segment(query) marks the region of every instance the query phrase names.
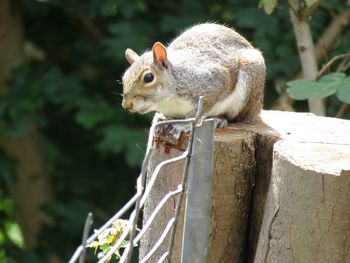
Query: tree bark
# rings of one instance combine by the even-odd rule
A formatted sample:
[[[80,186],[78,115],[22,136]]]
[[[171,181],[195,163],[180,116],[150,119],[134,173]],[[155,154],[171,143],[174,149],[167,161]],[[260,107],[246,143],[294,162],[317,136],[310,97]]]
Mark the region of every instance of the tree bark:
[[[257,143],[257,166],[256,183],[253,192],[248,255],[248,262],[341,262],[341,257],[349,255],[350,236],[343,236],[349,223],[350,207],[347,201],[350,188],[350,179],[349,175],[350,167],[350,121],[333,118],[318,117],[309,114],[280,112],[263,112],[262,117],[263,123],[267,128],[263,130],[261,125],[254,125],[253,131],[258,134],[258,142],[266,142],[262,145]],[[261,158],[266,148],[270,157]],[[316,245],[321,243],[324,249],[322,253]],[[271,144],[268,142],[276,142],[270,151]],[[323,259],[319,257],[324,251],[325,255]],[[328,221],[330,214],[334,221]],[[334,209],[333,213],[329,213],[331,208]],[[328,248],[335,250],[329,252]],[[339,199],[333,198],[339,195]]]
[[[143,219],[143,225],[147,222],[153,211],[162,198],[170,191],[174,191],[181,182],[183,171],[184,162],[183,160],[175,164],[171,164],[166,166],[161,170],[147,201],[144,206]],[[140,246],[140,260],[150,251],[157,241],[165,228],[168,222],[174,215],[176,207],[177,196],[170,199],[164,206],[148,230],[143,237]],[[147,174],[152,174],[159,163],[165,160],[181,155],[183,150],[183,147],[174,147],[162,142],[156,142],[157,146],[157,149],[151,153],[150,160],[147,170]],[[181,234],[183,226],[183,218],[184,210],[181,209],[175,240],[175,246],[174,251],[177,251],[181,249]],[[162,255],[167,249],[169,241],[169,235],[159,249],[149,260],[149,262],[157,262]],[[179,259],[179,255],[174,252],[174,258]],[[148,176],[147,181],[147,185],[150,178]],[[184,201],[181,206],[184,207]]]
[[[315,262],[338,262],[349,257],[350,236],[342,233],[347,233],[350,219],[350,206],[347,200],[350,189],[350,121],[316,116],[312,114],[271,111],[262,111],[261,120],[254,123],[237,123],[223,129],[216,129],[214,154],[211,230],[209,246],[209,262]],[[160,179],[144,209],[144,220],[146,220],[164,194],[175,188],[180,181],[183,163],[177,163],[163,171]],[[168,210],[161,213],[151,228],[141,241],[141,258],[158,239],[161,230],[173,214],[175,205],[173,199]],[[175,145],[158,138],[156,150],[150,158],[151,171],[158,162],[180,154],[184,148],[184,142]],[[179,221],[172,262],[180,262],[182,227],[182,213]],[[161,253],[149,262],[155,262]],[[321,254],[318,247],[323,249]]]
[[[350,205],[349,201],[350,179],[350,163],[341,163],[342,158],[346,157],[349,162],[349,145],[327,145],[311,143],[287,142],[281,141],[275,144],[274,153],[273,168],[268,196],[256,254],[254,262],[281,262],[282,258],[284,262],[347,262],[350,257],[350,237],[348,233],[350,222]],[[339,167],[348,168],[348,172],[334,169],[335,162]],[[323,169],[313,165],[321,162],[325,162]],[[331,160],[335,157],[339,160]]]
[[[214,160],[212,188],[211,229],[208,254],[209,262],[217,262],[228,263],[232,262],[232,258],[236,258],[240,262],[244,262],[246,256],[245,252],[248,227],[248,223],[250,196],[253,183],[253,177],[255,165],[254,158],[254,148],[253,135],[246,132],[235,134],[227,134],[224,129],[218,130],[215,136],[214,153]],[[143,219],[145,223],[156,206],[165,194],[172,190],[176,189],[181,180],[183,166],[183,162],[179,162],[166,167],[161,172],[159,177],[148,200],[145,205]],[[152,226],[142,239],[140,249],[140,259],[142,259],[155,243],[169,220],[174,214],[175,204],[176,200],[172,199],[156,218]],[[158,143],[157,149],[150,158],[149,170],[151,175],[158,162],[180,155],[185,148],[185,144],[175,145],[169,145],[169,142],[161,140]],[[180,219],[177,226],[173,253],[171,262],[180,262],[181,254],[181,246],[183,225],[184,205],[184,201],[182,207],[180,214]],[[161,248],[148,262],[156,262],[167,249],[167,239],[165,243]]]
[[[38,235],[43,224],[50,222],[49,217],[40,210],[40,206],[47,202],[50,198],[50,191],[49,182],[43,157],[41,150],[39,133],[34,123],[31,122],[28,132],[22,138],[14,139],[0,139],[0,146],[4,148],[7,154],[16,161],[16,180],[11,190],[15,203],[16,211],[21,229],[23,234],[25,246],[28,250],[34,248],[38,242]],[[0,1],[0,95],[6,94],[8,88],[7,83],[11,75],[11,71],[22,63],[24,59],[23,52],[23,37],[19,1],[7,0]]]

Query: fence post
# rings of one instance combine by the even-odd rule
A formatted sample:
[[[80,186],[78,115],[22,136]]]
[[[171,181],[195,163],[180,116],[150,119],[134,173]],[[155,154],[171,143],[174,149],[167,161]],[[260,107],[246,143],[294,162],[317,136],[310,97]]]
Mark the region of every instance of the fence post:
[[[213,145],[214,141],[214,132],[215,126],[213,118],[207,120],[203,120],[202,125],[195,128],[193,145],[189,167],[187,192],[187,196],[185,210],[184,226],[182,248],[181,262],[184,263],[203,263],[208,262],[208,246],[209,240],[210,218],[211,202],[212,180]]]

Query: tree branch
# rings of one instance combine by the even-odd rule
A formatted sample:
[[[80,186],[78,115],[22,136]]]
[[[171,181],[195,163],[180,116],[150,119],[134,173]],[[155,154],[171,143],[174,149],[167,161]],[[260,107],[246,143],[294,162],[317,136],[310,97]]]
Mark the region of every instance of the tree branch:
[[[319,63],[325,56],[342,34],[344,28],[350,24],[350,8],[347,8],[346,10],[339,14],[335,16],[331,22],[328,26],[324,31],[321,36],[318,40],[315,46],[315,53],[316,59]],[[295,79],[301,78],[302,71],[299,71],[294,78]],[[280,108],[280,100],[279,98],[273,107]],[[289,97],[288,103],[290,104],[290,107],[292,107],[294,101]],[[287,96],[285,91],[279,96]],[[339,71],[344,71],[343,69]],[[284,102],[287,101],[283,99]]]
[[[340,64],[337,68],[337,71],[340,72],[344,72],[350,68],[350,56],[345,58],[344,58]]]
[[[342,33],[345,27],[346,28],[350,23],[350,8],[347,8],[346,10],[335,17],[329,25],[324,31],[321,36],[318,40],[315,47],[315,54],[317,61],[320,61],[324,56],[324,54],[327,54],[330,49]]]
[[[316,0],[304,11],[302,19],[304,21],[308,21],[313,12],[314,12],[321,3],[324,0]]]
[[[350,56],[350,52],[344,54],[338,55],[334,57],[326,63],[318,73],[317,78],[317,79],[321,77],[329,68],[334,62],[340,59],[342,59]]]
[[[305,79],[315,80],[317,76],[318,71],[317,67],[317,63],[315,55],[314,45],[309,24],[305,21],[301,20],[296,14],[294,10],[291,9],[290,12],[291,20],[294,30],[297,43],[298,51],[302,67],[303,75]],[[323,100],[310,98],[308,100],[309,110],[316,115],[325,116],[325,108]],[[299,2],[296,0],[289,0],[290,7],[296,8]]]
[[[340,107],[335,117],[338,118],[342,118],[347,111],[349,110],[350,106],[349,104],[347,104],[343,103]]]
[[[98,42],[102,42],[104,37],[101,31],[100,30],[85,14],[78,10],[75,13],[76,16],[80,22],[87,30],[94,39]]]

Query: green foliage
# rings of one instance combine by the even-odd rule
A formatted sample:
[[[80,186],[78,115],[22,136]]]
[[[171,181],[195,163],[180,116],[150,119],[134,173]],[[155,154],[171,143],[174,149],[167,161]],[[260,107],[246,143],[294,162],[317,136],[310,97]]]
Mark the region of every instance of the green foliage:
[[[6,158],[6,154],[1,150],[0,151],[0,168],[1,166],[0,173],[0,186],[2,186],[4,190],[5,189],[9,189],[9,188],[14,182],[16,178],[15,177],[14,161],[8,158]]]
[[[127,228],[128,221],[126,220],[117,219],[115,222],[113,222],[111,227],[107,228],[98,235],[97,240],[97,241],[92,242],[89,246],[89,247],[94,248],[96,254],[96,251],[100,251],[97,255],[99,259],[103,258],[111,249],[117,242],[119,238],[125,230],[126,226]],[[127,240],[123,240],[123,241],[118,248],[114,253],[115,255],[115,259],[120,259],[121,255],[121,250],[127,247],[130,242]]]
[[[32,115],[39,109],[45,105],[43,104],[47,101],[57,104],[63,104],[72,105],[74,102],[74,96],[81,96],[81,86],[77,77],[70,75],[64,75],[60,69],[56,66],[49,67],[45,65],[33,63],[34,64],[26,64],[16,69],[13,73],[12,80],[10,84],[11,88],[7,95],[2,97],[3,105],[7,105],[8,111],[8,116],[12,119],[16,119],[22,115],[27,114]]]
[[[287,90],[289,94],[293,99],[298,100],[305,100],[309,98],[316,98],[321,99],[329,96],[335,94],[339,100],[345,103],[350,103],[350,77],[346,77],[344,73],[335,72],[326,75],[322,77],[317,81],[309,80],[296,80],[288,82],[287,84],[289,87]]]
[[[24,246],[23,236],[21,231],[17,223],[15,222],[7,222],[5,225],[5,230],[6,234],[11,241],[17,246],[21,248],[25,247]],[[3,240],[4,238],[5,234],[4,236],[3,234]]]
[[[14,204],[12,199],[6,196],[3,190],[0,190],[0,219],[1,217],[0,224],[0,262],[15,262],[15,255],[21,254],[21,250],[24,246],[22,233],[17,222],[16,223],[15,217]],[[0,185],[2,185],[1,180]]]
[[[264,9],[264,10],[269,16],[272,13],[277,6],[277,2],[279,1],[276,0],[260,0],[259,3],[259,7]]]
[[[9,195],[8,189],[16,179],[15,172],[13,168],[14,162],[6,157],[5,159],[5,154],[0,149],[0,262],[16,262],[16,260],[21,253],[21,251],[23,248],[23,237],[17,221],[16,220],[15,211],[15,207],[13,199]]]
[[[135,130],[128,129],[122,126],[110,125],[102,130],[103,138],[99,144],[97,145],[97,149],[104,154],[116,153],[120,153],[127,150],[126,161],[131,165],[136,165],[142,162],[144,155],[145,147],[135,147],[146,140],[146,134],[142,131],[134,129]]]

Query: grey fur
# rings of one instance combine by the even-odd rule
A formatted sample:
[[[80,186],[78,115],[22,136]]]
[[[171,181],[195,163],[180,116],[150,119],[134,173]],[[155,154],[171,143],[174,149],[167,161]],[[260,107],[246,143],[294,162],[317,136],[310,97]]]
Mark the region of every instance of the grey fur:
[[[152,104],[157,111],[163,107],[156,108],[159,103],[174,95],[186,101],[190,102],[193,107],[191,111],[185,113],[175,108],[171,110],[169,114],[162,112],[169,117],[186,117],[193,116],[195,111],[199,95],[204,96],[204,113],[209,115],[211,110],[218,108],[215,115],[224,115],[230,120],[250,120],[255,118],[259,113],[262,107],[264,82],[265,78],[265,66],[263,57],[252,46],[247,40],[232,29],[218,24],[207,23],[194,26],[184,32],[172,41],[167,49],[168,68],[163,67],[153,61],[152,51],[145,52],[130,67],[123,76],[124,94],[125,100],[137,98],[141,101]],[[158,84],[150,88],[141,88],[142,83],[141,74],[145,69],[149,69],[157,76]],[[238,93],[232,97],[242,101],[236,103],[235,101],[223,109],[220,109],[219,104],[235,92]],[[237,83],[244,85],[237,91]]]

